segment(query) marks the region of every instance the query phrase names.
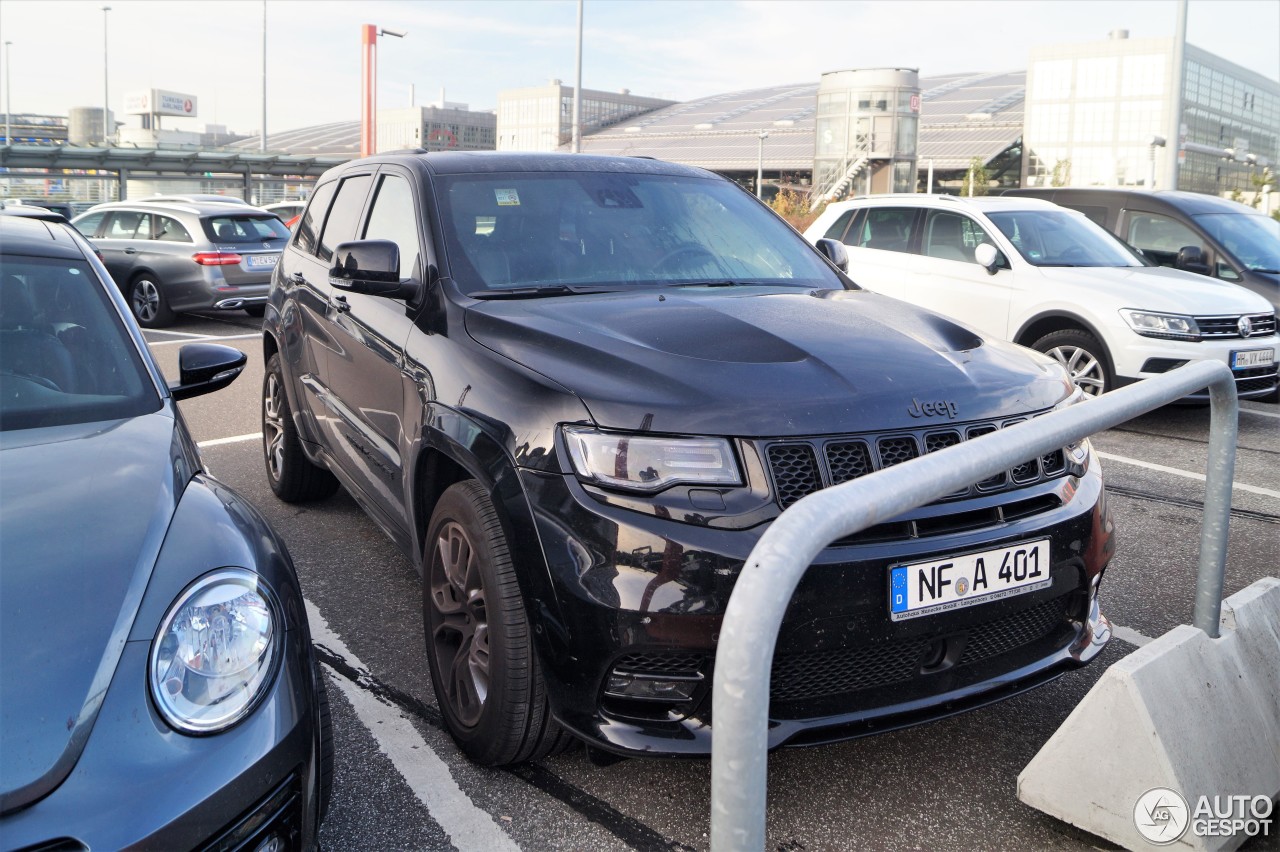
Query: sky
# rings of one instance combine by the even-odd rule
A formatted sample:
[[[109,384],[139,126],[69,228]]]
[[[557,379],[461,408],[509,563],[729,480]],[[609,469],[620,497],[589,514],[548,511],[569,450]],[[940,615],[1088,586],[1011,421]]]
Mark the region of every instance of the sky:
[[[156,88],[197,96],[197,119],[164,119],[165,128],[199,131],[206,124],[224,124],[231,132],[256,133],[262,124],[264,2],[265,6],[267,132],[360,118],[361,24],[408,32],[404,38],[378,39],[379,109],[436,102],[443,87],[447,100],[493,110],[503,89],[542,85],[556,78],[574,84],[577,0],[106,0],[112,11],[102,12],[103,0],[0,0],[0,31],[14,75],[0,86],[15,113],[65,115],[70,108],[103,104],[104,17],[109,100],[120,121],[125,93]],[[682,101],[742,89],[817,81],[823,72],[855,68],[916,67],[922,76],[1025,69],[1032,46],[1103,40],[1112,29],[1129,29],[1131,38],[1172,36],[1176,25],[1177,0],[615,0],[584,0],[583,86]],[[1280,0],[1188,0],[1188,42],[1273,79],[1280,79]]]

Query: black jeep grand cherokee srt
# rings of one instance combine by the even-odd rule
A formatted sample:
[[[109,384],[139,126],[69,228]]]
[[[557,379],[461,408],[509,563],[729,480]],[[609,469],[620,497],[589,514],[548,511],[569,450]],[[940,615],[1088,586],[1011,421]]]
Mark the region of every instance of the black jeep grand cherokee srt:
[[[420,569],[428,662],[440,708],[454,739],[479,763],[500,764],[537,758],[565,745],[571,734],[617,754],[707,754],[711,731],[710,682],[720,620],[740,567],[762,532],[788,505],[817,490],[1073,403],[1073,387],[1056,363],[910,306],[860,289],[756,199],[714,174],[646,159],[452,152],[383,155],[338,166],[323,176],[276,270],[264,327],[263,445],[271,486],[287,502],[322,498],[342,484]],[[779,637],[772,676],[770,745],[823,742],[932,719],[1009,696],[1094,659],[1111,633],[1097,605],[1097,585],[1112,551],[1101,473],[1087,442],[1043,456],[827,548],[799,585]]]

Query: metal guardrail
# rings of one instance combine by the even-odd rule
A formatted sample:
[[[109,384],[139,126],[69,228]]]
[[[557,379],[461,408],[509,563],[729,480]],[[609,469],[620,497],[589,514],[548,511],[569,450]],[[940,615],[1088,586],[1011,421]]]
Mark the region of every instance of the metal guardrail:
[[[810,564],[830,543],[942,497],[1025,461],[1045,454],[1207,387],[1210,391],[1211,425],[1194,622],[1211,637],[1218,637],[1237,431],[1238,403],[1232,372],[1220,362],[1197,362],[1084,402],[806,496],[783,512],[767,530],[748,557],[729,600],[720,631],[714,671],[711,820],[712,852],[747,852],[764,849],[766,817],[767,730],[772,659],[782,618],[798,583]]]

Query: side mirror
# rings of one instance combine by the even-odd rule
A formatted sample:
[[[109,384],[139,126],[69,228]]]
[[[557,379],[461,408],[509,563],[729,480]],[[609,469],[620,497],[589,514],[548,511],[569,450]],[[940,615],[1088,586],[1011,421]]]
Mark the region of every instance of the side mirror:
[[[359,294],[406,300],[413,298],[418,293],[418,284],[411,279],[402,280],[399,275],[400,253],[397,244],[388,240],[361,240],[337,244],[329,277],[330,285],[338,289]]]
[[[840,241],[828,238],[822,238],[817,241],[816,248],[834,265],[843,272],[848,273],[848,255],[844,244]]]
[[[994,246],[989,243],[982,243],[975,248],[974,255],[976,262],[987,270],[988,274],[993,275],[996,273],[999,267],[1000,253]]]
[[[237,349],[216,344],[192,343],[183,346],[179,353],[179,383],[170,385],[170,392],[175,400],[182,400],[219,390],[231,384],[242,372],[248,357]]]
[[[1175,264],[1175,268],[1206,275],[1210,272],[1205,261],[1203,250],[1199,246],[1189,245],[1181,248],[1178,252]]]

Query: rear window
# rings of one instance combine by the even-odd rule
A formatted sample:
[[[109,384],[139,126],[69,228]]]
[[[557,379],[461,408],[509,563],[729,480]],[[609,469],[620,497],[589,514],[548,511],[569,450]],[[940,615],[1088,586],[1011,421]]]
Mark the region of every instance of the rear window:
[[[291,234],[278,217],[271,215],[254,216],[238,215],[219,215],[202,219],[201,223],[207,238],[215,243],[257,243],[268,240],[286,240]]]

